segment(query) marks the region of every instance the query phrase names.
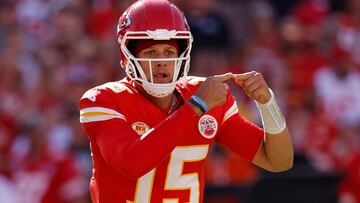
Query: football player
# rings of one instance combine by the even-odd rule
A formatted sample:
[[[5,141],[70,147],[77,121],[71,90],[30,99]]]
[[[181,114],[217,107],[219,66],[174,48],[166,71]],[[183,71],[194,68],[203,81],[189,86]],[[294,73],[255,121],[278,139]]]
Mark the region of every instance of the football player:
[[[184,15],[175,5],[165,0],[143,0],[136,2],[127,9],[119,19],[117,34],[120,50],[121,64],[127,76],[122,80],[101,85],[87,91],[79,102],[80,120],[90,141],[94,166],[90,187],[93,203],[173,203],[183,202],[198,203],[203,201],[204,179],[204,164],[213,143],[217,142],[260,167],[273,172],[285,171],[293,166],[293,148],[285,120],[276,103],[274,95],[267,85],[260,73],[252,72],[237,74],[229,73],[203,78],[187,76],[189,69],[191,47],[193,39]],[[233,96],[224,82],[228,80],[234,80],[250,98],[254,99],[261,113],[264,129],[260,128],[241,117],[238,112],[238,108]]]

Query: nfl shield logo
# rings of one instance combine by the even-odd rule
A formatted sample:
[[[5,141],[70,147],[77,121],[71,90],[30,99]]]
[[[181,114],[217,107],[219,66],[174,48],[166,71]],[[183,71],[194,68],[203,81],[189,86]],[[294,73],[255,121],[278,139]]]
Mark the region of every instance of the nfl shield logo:
[[[201,135],[206,138],[209,139],[213,138],[216,134],[218,128],[218,124],[215,118],[209,115],[205,115],[201,117],[198,123],[198,129]]]

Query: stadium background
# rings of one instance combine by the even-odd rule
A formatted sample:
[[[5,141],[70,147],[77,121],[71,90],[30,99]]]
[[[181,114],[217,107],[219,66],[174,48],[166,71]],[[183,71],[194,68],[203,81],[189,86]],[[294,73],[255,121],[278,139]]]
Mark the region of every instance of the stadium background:
[[[205,76],[231,71],[237,73],[255,69],[262,73],[274,91],[287,120],[292,136],[296,152],[294,167],[286,173],[270,174],[247,163],[220,147],[213,148],[207,167],[207,185],[205,202],[252,203],[268,202],[305,203],[360,203],[360,197],[360,31],[360,0],[354,0],[202,0],[178,0],[174,1],[186,14],[195,40],[192,56],[191,74]],[[117,19],[127,6],[134,2],[127,0],[0,0],[0,202],[14,203],[39,202],[49,203],[54,194],[60,194],[65,199],[58,202],[89,203],[88,183],[91,172],[91,162],[88,142],[79,122],[78,99],[87,89],[105,82],[119,79],[125,75],[120,67],[115,34]],[[259,116],[253,102],[246,98],[243,93],[230,82],[242,115],[253,122],[260,123]],[[50,187],[49,194],[45,192]]]

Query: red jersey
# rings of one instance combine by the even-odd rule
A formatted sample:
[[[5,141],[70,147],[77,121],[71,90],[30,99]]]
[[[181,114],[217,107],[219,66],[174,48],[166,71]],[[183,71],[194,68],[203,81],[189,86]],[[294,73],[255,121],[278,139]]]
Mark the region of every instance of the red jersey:
[[[227,102],[212,109],[201,116],[197,116],[193,110],[186,102],[196,91],[202,79],[195,77],[189,77],[177,84],[176,90],[179,94],[178,100],[185,101],[174,112],[169,115],[147,99],[134,87],[133,82],[124,79],[120,81],[107,83],[87,91],[79,102],[80,114],[80,120],[89,138],[91,147],[94,166],[93,175],[90,185],[91,196],[94,203],[167,203],[182,202],[198,203],[203,201],[204,179],[204,163],[208,155],[211,146],[215,141],[229,148],[237,154],[251,161],[259,147],[265,132],[260,128],[239,116],[236,102],[228,89]]]

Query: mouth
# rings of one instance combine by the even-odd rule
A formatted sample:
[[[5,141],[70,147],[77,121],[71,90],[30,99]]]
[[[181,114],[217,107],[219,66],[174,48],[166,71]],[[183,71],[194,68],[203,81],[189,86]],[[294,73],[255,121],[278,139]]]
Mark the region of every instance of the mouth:
[[[153,79],[154,83],[168,83],[171,81],[170,74],[168,72],[162,71],[160,71],[153,74]]]

